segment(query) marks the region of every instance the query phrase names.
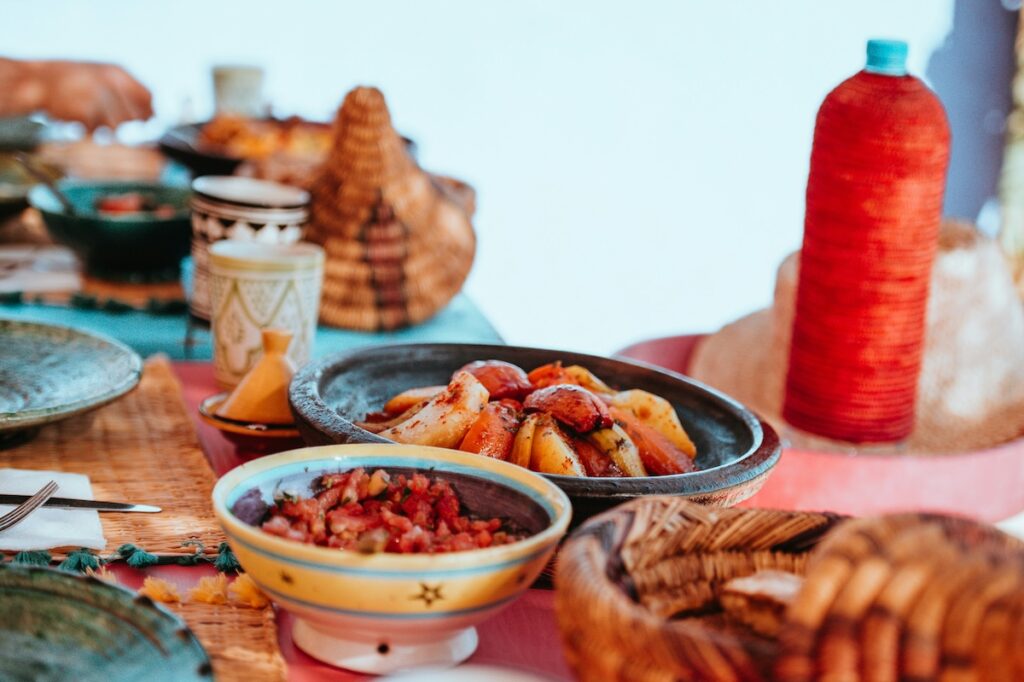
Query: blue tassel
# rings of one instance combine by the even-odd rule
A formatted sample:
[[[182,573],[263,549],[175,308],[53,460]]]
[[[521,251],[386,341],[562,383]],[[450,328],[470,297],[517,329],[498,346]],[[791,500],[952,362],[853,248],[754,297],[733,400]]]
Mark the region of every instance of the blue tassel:
[[[31,566],[37,566],[44,567],[49,565],[51,561],[51,554],[47,551],[41,550],[39,551],[22,551],[17,553],[13,559],[12,564],[16,565]]]
[[[236,557],[227,542],[221,542],[218,548],[218,555],[214,562],[214,566],[218,571],[223,573],[236,572],[240,571],[241,567]]]
[[[125,561],[131,567],[139,569],[150,567],[159,563],[159,558],[132,544],[125,544],[118,548],[117,552],[117,556]]]
[[[61,570],[72,572],[85,573],[87,569],[91,569],[95,570],[99,568],[100,564],[98,557],[86,548],[80,548],[82,549],[70,552],[67,557],[58,567]]]

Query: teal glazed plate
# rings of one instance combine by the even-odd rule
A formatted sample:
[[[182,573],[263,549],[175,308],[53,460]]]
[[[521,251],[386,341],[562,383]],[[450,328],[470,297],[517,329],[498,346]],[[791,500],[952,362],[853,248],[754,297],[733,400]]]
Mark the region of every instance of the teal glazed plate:
[[[93,410],[122,396],[138,384],[142,369],[142,359],[130,348],[109,338],[67,327],[30,322],[0,319],[0,440],[11,434]]]
[[[12,682],[114,681],[178,682],[208,681],[213,679],[212,666],[205,650],[180,618],[145,597],[92,577],[45,568],[0,565],[0,679]]]

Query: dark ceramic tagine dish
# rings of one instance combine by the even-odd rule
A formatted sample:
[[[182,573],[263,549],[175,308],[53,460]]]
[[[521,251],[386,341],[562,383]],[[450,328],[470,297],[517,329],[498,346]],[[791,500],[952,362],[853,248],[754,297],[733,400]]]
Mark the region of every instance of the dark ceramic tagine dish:
[[[474,360],[496,359],[510,362],[528,370],[553,361],[582,365],[613,387],[621,390],[637,388],[659,395],[671,402],[697,448],[699,471],[685,474],[631,478],[581,478],[544,474],[566,492],[574,506],[573,526],[626,500],[645,495],[674,495],[717,506],[733,506],[756,493],[780,457],[781,445],[773,429],[736,401],[687,377],[630,361],[560,351],[495,345],[439,344],[411,344],[367,348],[338,353],[306,366],[297,373],[290,386],[290,401],[301,436],[310,445],[338,443],[387,443],[392,442],[354,425],[369,412],[379,410],[390,397],[412,387],[446,384],[455,370]]]

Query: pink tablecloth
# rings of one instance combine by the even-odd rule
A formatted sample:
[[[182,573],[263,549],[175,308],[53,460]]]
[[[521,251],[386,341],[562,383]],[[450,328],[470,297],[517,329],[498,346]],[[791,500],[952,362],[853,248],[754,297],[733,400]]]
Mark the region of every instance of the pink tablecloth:
[[[571,676],[563,658],[553,611],[553,593],[545,590],[531,590],[505,610],[479,628],[480,642],[478,650],[470,659],[470,663],[520,669],[553,680],[570,680]],[[296,648],[291,637],[292,617],[281,611],[278,616],[281,649],[289,666],[289,680],[307,682],[326,680],[364,680],[366,676],[341,670],[319,663]],[[199,402],[208,395],[218,392],[209,363],[177,362],[174,368],[183,385],[186,402],[194,414]],[[236,453],[234,447],[215,430],[197,419],[200,441],[218,476],[244,461]],[[203,576],[214,572],[211,567],[160,567],[151,571],[184,587],[190,586]],[[127,585],[137,587],[141,582],[141,574],[127,569],[119,569],[119,576]]]
[[[903,456],[859,454],[855,457],[839,453],[810,451],[784,446],[783,456],[762,489],[741,506],[812,511],[826,510],[859,516],[922,510],[961,515],[992,523],[1012,519],[1011,526],[1018,533],[1024,522],[1024,437],[1003,444],[959,454]],[[621,350],[618,355],[650,363],[684,374],[688,372],[690,361],[702,336],[689,335],[653,339],[635,344]]]

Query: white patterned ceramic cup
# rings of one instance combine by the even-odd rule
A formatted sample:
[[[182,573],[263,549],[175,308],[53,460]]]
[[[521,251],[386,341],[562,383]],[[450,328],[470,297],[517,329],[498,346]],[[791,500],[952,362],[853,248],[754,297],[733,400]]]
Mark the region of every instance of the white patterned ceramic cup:
[[[191,315],[202,320],[210,320],[209,249],[212,244],[222,240],[278,245],[294,244],[301,240],[308,217],[309,194],[303,190],[274,182],[234,176],[203,176],[192,183],[193,195],[191,202],[193,235],[191,251],[193,262],[193,277],[189,303]]]
[[[225,240],[212,245],[210,249],[210,284],[213,315],[211,322],[215,378],[224,387],[234,387],[254,365],[262,350],[261,331],[268,327],[289,330],[294,335],[287,354],[297,368],[308,362],[315,337],[323,276],[324,252],[319,246],[307,243],[279,246]]]

